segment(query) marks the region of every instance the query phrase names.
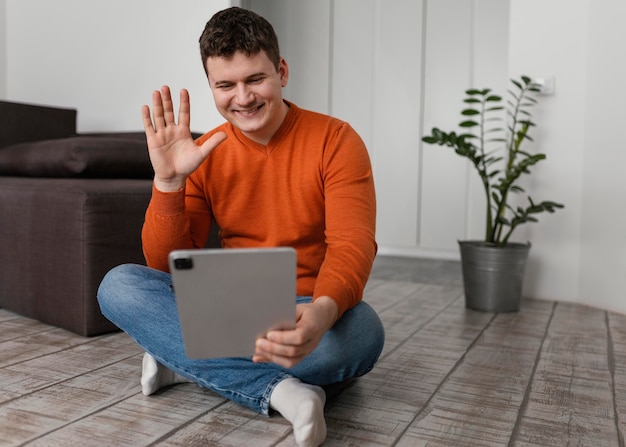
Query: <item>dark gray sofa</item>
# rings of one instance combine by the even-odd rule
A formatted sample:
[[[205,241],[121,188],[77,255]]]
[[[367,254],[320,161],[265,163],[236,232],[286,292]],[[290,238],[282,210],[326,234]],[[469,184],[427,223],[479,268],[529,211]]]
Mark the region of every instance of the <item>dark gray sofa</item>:
[[[151,195],[152,173],[143,132],[107,134],[76,134],[76,110],[22,104],[0,101],[0,307],[86,336],[99,335],[116,329],[100,312],[96,298],[97,288],[104,274],[112,267],[127,262],[144,263],[140,234],[146,208]]]

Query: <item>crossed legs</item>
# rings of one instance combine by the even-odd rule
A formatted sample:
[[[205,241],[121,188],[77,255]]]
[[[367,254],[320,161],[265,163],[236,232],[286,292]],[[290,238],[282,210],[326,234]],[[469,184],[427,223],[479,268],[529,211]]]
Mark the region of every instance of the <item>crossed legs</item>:
[[[325,395],[321,386],[339,382],[365,374],[373,367],[381,352],[384,340],[383,328],[375,312],[364,301],[347,312],[323,338],[317,349],[294,368],[286,369],[271,363],[254,363],[248,358],[233,358],[193,360],[185,356],[178,316],[169,274],[138,265],[127,264],[115,268],[105,276],[98,292],[98,298],[103,314],[138,342],[146,352],[142,367],[142,392],[148,395],[165,386],[186,381],[195,382],[227,398],[267,415],[272,409],[280,413],[293,425],[296,440],[300,446],[317,446],[325,439],[326,429],[323,413]],[[299,302],[311,301],[306,297],[298,297]]]

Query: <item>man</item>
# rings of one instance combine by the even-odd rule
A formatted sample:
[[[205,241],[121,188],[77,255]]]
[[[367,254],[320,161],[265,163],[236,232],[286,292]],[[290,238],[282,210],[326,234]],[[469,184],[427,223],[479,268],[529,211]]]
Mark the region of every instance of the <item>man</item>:
[[[363,375],[372,369],[382,350],[385,335],[379,317],[361,298],[375,255],[375,196],[370,161],[364,143],[346,122],[302,109],[282,98],[282,89],[287,85],[289,70],[286,61],[280,56],[277,38],[271,25],[256,13],[235,7],[214,14],[200,38],[201,55],[216,107],[227,121],[194,142],[190,133],[189,95],[182,89],[177,123],[168,86],[152,94],[152,110],[144,105],[142,115],[154,172],[153,195],[147,211],[142,237],[148,267],[124,264],[107,273],[97,294],[103,314],[136,340],[145,350],[142,371],[142,392],[148,396],[163,386],[190,380],[266,415],[275,410],[291,422],[299,446],[318,446],[326,439],[323,386]],[[294,330],[272,331],[256,341],[254,357],[195,360],[186,358],[167,263],[170,250],[204,247],[213,219],[217,222],[223,247],[290,246],[297,250],[297,322]]]

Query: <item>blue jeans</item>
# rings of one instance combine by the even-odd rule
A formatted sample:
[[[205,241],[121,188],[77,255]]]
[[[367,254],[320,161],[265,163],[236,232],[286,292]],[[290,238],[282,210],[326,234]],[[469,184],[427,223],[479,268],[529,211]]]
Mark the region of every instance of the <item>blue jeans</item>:
[[[347,311],[324,336],[316,349],[300,363],[291,369],[284,368],[273,363],[255,363],[248,358],[188,359],[185,354],[178,314],[170,275],[141,265],[125,264],[112,269],[104,278],[98,290],[98,299],[102,313],[111,321],[130,336],[160,363],[180,375],[227,398],[265,415],[269,415],[269,398],[275,386],[285,378],[296,377],[306,383],[322,386],[332,384],[363,375],[370,371],[378,359],[384,345],[384,332],[382,324],[376,312],[364,301]],[[311,297],[296,297],[297,303],[311,302]]]

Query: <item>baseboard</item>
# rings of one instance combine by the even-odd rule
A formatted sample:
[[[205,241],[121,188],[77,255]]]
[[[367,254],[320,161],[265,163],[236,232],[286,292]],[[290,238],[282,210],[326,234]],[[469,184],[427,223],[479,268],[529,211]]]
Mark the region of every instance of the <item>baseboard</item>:
[[[451,260],[460,261],[460,256],[458,250],[441,250],[418,248],[411,248],[392,246],[386,246],[382,245],[378,247],[378,255],[385,256],[398,256],[402,257],[425,258],[430,259]]]

